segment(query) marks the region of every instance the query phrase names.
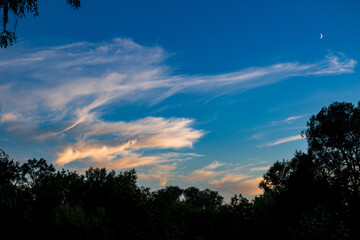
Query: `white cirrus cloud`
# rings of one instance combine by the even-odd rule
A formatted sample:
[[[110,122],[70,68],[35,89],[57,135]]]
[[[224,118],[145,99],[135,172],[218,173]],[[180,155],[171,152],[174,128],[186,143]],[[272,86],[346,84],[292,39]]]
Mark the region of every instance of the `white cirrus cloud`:
[[[138,102],[155,103],[179,92],[200,91],[225,91],[247,89],[273,83],[290,77],[301,76],[352,73],[357,61],[347,58],[341,54],[331,54],[321,61],[309,64],[302,64],[297,62],[279,63],[265,67],[252,67],[226,74],[210,75],[181,75],[173,74],[170,67],[166,65],[164,61],[169,55],[165,50],[158,46],[142,46],[129,39],[117,39],[109,42],[95,43],[81,42],[63,46],[36,48],[22,51],[10,49],[6,56],[6,60],[0,56],[0,64],[2,77],[0,81],[0,103],[2,107],[2,112],[17,111],[32,114],[45,111],[48,117],[53,119],[68,114],[78,119],[74,123],[84,118],[91,112],[112,103],[123,104]],[[10,96],[15,95],[26,96],[27,102]],[[19,67],[18,60],[25,60],[23,64]]]
[[[296,120],[303,118],[308,116],[310,114],[303,114],[305,115],[293,116],[289,117],[285,119],[278,121],[273,121],[272,124],[274,125],[285,124],[289,124]]]
[[[9,49],[0,49],[0,110],[1,122],[7,124],[0,124],[0,132],[13,142],[31,144],[44,143],[46,149],[57,152],[55,162],[61,166],[72,162],[81,161],[85,164],[102,164],[115,168],[122,168],[164,163],[173,159],[164,152],[153,154],[144,152],[153,149],[168,151],[183,148],[189,148],[204,135],[204,131],[192,128],[194,120],[181,118],[144,118],[127,122],[121,121],[108,122],[102,119],[103,113],[113,106],[122,106],[134,104],[155,104],[177,93],[200,92],[212,93],[217,95],[231,91],[244,90],[278,82],[291,77],[352,73],[356,64],[355,60],[346,58],[343,54],[329,54],[324,60],[312,63],[285,62],[263,67],[252,67],[224,74],[206,75],[182,75],[173,73],[165,60],[171,55],[159,46],[146,46],[138,44],[130,39],[116,38],[111,41],[98,43],[81,42],[58,46],[23,48],[19,45]],[[283,139],[273,143],[271,146],[290,140]],[[214,165],[202,171],[213,171]]]
[[[266,146],[274,146],[285,143],[295,141],[304,139],[305,137],[301,135],[294,135],[296,136],[292,136],[284,138],[279,139],[272,142],[267,143]]]

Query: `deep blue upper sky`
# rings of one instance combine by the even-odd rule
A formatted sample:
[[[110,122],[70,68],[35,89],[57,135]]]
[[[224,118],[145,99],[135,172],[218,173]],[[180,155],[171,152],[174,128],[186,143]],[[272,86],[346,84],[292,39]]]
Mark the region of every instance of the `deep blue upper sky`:
[[[51,35],[66,38],[70,41],[102,41],[116,37],[129,37],[139,44],[146,45],[158,44],[171,53],[176,53],[175,66],[188,73],[215,73],[231,71],[245,67],[271,64],[275,61],[308,61],[321,59],[327,50],[340,51],[350,54],[355,54],[353,47],[360,39],[359,27],[360,21],[358,14],[360,3],[356,1],[341,2],[337,1],[223,1],[158,1],[139,0],[129,1],[109,1],[105,3],[94,0],[83,1],[81,9],[73,11],[61,1],[40,1],[39,8],[40,16],[32,21],[29,18],[19,23],[18,29],[20,37]],[[321,33],[325,35],[324,41],[318,41]]]
[[[296,149],[306,151],[306,141],[299,136],[310,116],[334,101],[358,102],[360,86],[358,69],[360,33],[360,1],[188,1],[166,0],[98,1],[92,0],[82,1],[80,10],[74,11],[62,1],[44,1],[39,1],[39,17],[20,19],[16,30],[19,38],[16,45],[0,51],[0,104],[0,147],[20,161],[32,157],[44,157],[61,167],[81,170],[91,165],[117,169],[136,167],[142,184],[154,187],[165,184],[190,185],[215,188],[225,195],[240,192],[254,196],[258,179],[272,163],[278,160],[291,158]]]

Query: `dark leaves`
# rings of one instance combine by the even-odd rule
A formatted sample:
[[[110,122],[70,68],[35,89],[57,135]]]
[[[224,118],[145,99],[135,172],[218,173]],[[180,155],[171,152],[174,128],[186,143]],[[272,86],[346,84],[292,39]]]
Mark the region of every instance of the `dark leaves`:
[[[39,16],[38,5],[38,0],[0,0],[0,11],[2,18],[2,30],[0,34],[0,48],[6,48],[16,43],[17,38],[15,32],[18,18],[23,19],[27,14],[31,14],[35,17]],[[74,9],[80,8],[80,0],[66,0],[67,4]],[[9,27],[10,19],[16,20],[10,24],[13,24]],[[8,28],[13,29],[8,31]]]

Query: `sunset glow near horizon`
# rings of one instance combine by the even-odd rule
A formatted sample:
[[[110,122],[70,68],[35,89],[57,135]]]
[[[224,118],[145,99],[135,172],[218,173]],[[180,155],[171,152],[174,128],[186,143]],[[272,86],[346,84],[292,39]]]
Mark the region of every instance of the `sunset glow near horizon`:
[[[307,144],[301,133],[311,115],[335,101],[356,102],[360,100],[360,88],[358,64],[360,57],[360,31],[359,2],[300,1],[296,3],[288,1],[154,1],[102,1],[81,1],[81,9],[74,11],[62,1],[39,1],[40,15],[34,19],[30,16],[19,20],[16,31],[19,41],[13,46],[0,50],[0,148],[16,160],[24,161],[30,158],[44,158],[57,167],[83,172],[91,166],[123,171],[135,168],[141,185],[155,189],[170,185],[184,187],[193,186],[213,189],[225,196],[241,193],[250,197],[261,193],[257,186],[262,176],[275,161],[291,158],[296,150],[306,151]]]

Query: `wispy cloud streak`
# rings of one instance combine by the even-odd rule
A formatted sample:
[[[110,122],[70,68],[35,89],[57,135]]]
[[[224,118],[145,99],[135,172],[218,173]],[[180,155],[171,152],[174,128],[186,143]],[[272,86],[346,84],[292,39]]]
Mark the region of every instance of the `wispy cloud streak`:
[[[276,140],[277,141],[270,142],[265,145],[267,146],[274,146],[285,143],[289,142],[294,141],[300,140],[304,138],[302,135],[295,135],[297,136],[292,136]]]
[[[207,181],[209,185],[221,192],[236,194],[240,193],[251,196],[256,195],[261,193],[261,191],[258,187],[259,182],[261,181],[262,177],[259,177],[259,172],[263,172],[269,169],[269,167],[250,167],[256,165],[263,164],[263,162],[257,162],[242,166],[237,164],[231,164],[221,163],[216,161],[198,170],[193,171],[192,173],[181,177],[189,181]]]
[[[310,116],[307,114],[303,114],[305,115],[296,116],[292,116],[282,120],[278,121],[274,121],[273,120],[272,125],[287,124],[293,123],[294,121],[305,117]]]
[[[195,180],[199,180],[210,179],[214,178],[224,173],[222,172],[224,171],[216,171],[215,169],[220,167],[224,165],[224,163],[221,163],[217,161],[215,161],[209,165],[206,166],[201,169],[195,171],[185,177],[187,180],[191,180],[191,181]]]
[[[129,39],[114,39],[113,41],[98,44],[85,42],[62,46],[28,50],[22,57],[17,54],[6,56],[11,59],[4,60],[0,58],[1,72],[9,74],[16,72],[24,73],[32,79],[31,93],[26,103],[9,97],[14,92],[29,92],[29,84],[23,80],[13,79],[7,89],[0,88],[1,94],[0,101],[4,112],[10,108],[20,111],[35,109],[40,106],[47,111],[75,111],[79,120],[95,109],[113,102],[131,103],[136,101],[155,102],[160,101],[179,92],[198,91],[214,91],[248,89],[276,82],[290,77],[301,76],[352,73],[357,61],[349,59],[342,55],[329,55],[322,61],[310,64],[302,64],[295,62],[274,64],[266,67],[253,67],[227,74],[213,75],[175,75],[171,73],[171,69],[163,62],[169,55],[159,46],[148,47],[139,45]],[[19,67],[18,60],[23,59],[37,59],[36,65],[33,61],[24,61]],[[1,87],[9,80],[0,80]]]
[[[107,122],[102,119],[102,112],[110,106],[118,106],[134,104],[155,104],[177,93],[200,92],[219,94],[231,91],[245,90],[277,82],[292,77],[352,73],[357,62],[340,54],[330,54],[322,61],[304,64],[296,62],[280,63],[264,67],[252,67],[226,74],[208,75],[184,75],[174,74],[165,62],[169,55],[164,49],[158,46],[142,46],[129,39],[117,38],[109,42],[96,43],[82,42],[59,46],[21,49],[20,45],[7,50],[6,54],[0,54],[0,130],[16,141],[20,142],[26,139],[30,142],[53,141],[53,146],[58,153],[55,162],[61,166],[76,161],[94,164],[102,164],[116,168],[122,168],[163,163],[170,159],[165,155],[148,155],[141,152],[150,149],[166,150],[184,148],[189,148],[204,135],[204,131],[192,129],[193,120],[178,118],[147,118],[126,122],[121,121]],[[268,145],[272,146],[288,141],[298,140],[298,136],[294,138],[281,139]],[[214,166],[202,170],[211,172]]]

